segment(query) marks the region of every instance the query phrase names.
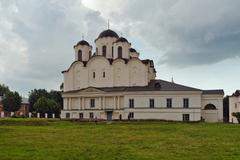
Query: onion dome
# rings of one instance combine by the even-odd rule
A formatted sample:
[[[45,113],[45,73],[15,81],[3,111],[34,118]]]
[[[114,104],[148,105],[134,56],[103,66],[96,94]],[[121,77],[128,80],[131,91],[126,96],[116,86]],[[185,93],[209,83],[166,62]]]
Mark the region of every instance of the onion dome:
[[[137,52],[134,48],[130,48],[129,51],[132,52]]]
[[[83,45],[81,46],[87,45],[85,46],[90,46],[90,45],[87,41],[83,40],[79,41],[74,47],[78,46],[79,45]]]
[[[120,42],[127,42],[128,44],[128,40],[126,38],[122,37],[121,37],[117,39],[115,43]]]
[[[112,37],[119,38],[118,34],[115,32],[109,29],[108,29],[106,30],[105,30],[99,34],[98,38],[97,39],[105,37]]]

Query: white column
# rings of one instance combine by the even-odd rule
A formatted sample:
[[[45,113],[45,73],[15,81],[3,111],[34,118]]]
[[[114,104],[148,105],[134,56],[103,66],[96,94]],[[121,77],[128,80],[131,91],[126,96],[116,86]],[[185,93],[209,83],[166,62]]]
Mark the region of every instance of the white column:
[[[84,97],[82,97],[82,108],[84,111],[85,107],[85,103],[84,105],[85,101],[84,103]]]
[[[103,96],[103,109],[105,109],[106,108],[105,103],[105,96]]]
[[[30,112],[28,114],[30,119],[32,117],[32,113]]]
[[[79,96],[79,102],[78,107],[80,111],[81,109],[81,98]]]
[[[118,96],[118,109],[120,109],[120,96]]]
[[[113,102],[114,107],[112,108],[117,109],[116,102],[116,96],[114,96],[114,104]]]
[[[4,118],[4,111],[1,111],[1,118]]]
[[[40,113],[37,113],[37,118],[40,118]]]
[[[53,112],[52,116],[53,120],[55,118],[55,114]]]
[[[71,110],[72,106],[72,100],[73,99],[69,98],[69,105],[68,110]]]
[[[99,97],[99,109],[103,108],[102,107],[102,104],[101,97]]]
[[[45,114],[45,118],[48,118],[48,114],[46,112]]]

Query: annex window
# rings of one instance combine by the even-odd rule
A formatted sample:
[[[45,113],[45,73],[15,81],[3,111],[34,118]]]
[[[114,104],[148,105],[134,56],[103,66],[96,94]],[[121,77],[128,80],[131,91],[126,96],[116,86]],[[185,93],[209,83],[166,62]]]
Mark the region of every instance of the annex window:
[[[103,72],[103,78],[105,78],[106,74],[105,76],[105,72]]]
[[[90,107],[93,108],[95,107],[95,99],[90,99]]]
[[[92,112],[89,113],[89,118],[93,119],[94,117],[94,113]]]
[[[79,118],[82,119],[83,119],[83,113],[79,113]]]
[[[134,113],[132,112],[130,112],[128,116],[129,116],[129,120],[130,119],[134,118]]]
[[[80,49],[78,52],[78,60],[81,61],[82,61],[82,51]]]
[[[114,56],[114,47],[112,47],[112,59]]]
[[[106,56],[106,48],[105,44],[102,48],[102,54],[105,58]]]
[[[95,78],[96,77],[96,73],[94,71],[93,73],[93,78]]]
[[[134,108],[134,99],[129,99],[129,108]]]
[[[118,58],[122,58],[122,47],[120,45],[118,48]]]
[[[172,99],[171,98],[167,98],[166,101],[166,107],[168,108],[172,108]]]
[[[189,121],[190,119],[190,115],[188,114],[183,114],[183,121]]]
[[[98,48],[96,48],[96,55],[98,55]]]
[[[68,118],[70,118],[70,113],[66,113],[66,118],[70,119]]]
[[[189,108],[189,99],[188,98],[184,98],[183,101],[183,108]]]
[[[149,104],[150,108],[154,108],[155,106],[154,99],[149,99]]]

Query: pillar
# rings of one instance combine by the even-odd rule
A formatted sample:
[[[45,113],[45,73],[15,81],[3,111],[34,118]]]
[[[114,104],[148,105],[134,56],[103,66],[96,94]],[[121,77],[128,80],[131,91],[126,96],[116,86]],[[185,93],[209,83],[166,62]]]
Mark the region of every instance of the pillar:
[[[1,111],[1,118],[4,118],[4,111]]]
[[[14,114],[14,112],[11,112],[10,114],[11,118]]]
[[[118,109],[120,109],[120,96],[118,96]]]
[[[46,112],[45,114],[45,118],[48,118],[48,114]]]
[[[102,109],[102,106],[101,97],[99,97],[99,109]]]
[[[105,98],[107,97],[103,96],[103,109],[105,109]]]
[[[84,103],[84,97],[82,97],[82,104],[81,102],[82,106],[82,109],[85,109],[85,103],[84,105],[85,101]]]
[[[53,120],[55,118],[55,114],[53,112],[52,116]]]
[[[79,96],[78,102],[79,100],[78,107],[80,111],[81,109],[81,98]]]
[[[40,118],[40,113],[37,113],[37,118]]]
[[[30,112],[28,114],[30,119],[32,117],[32,113]]]
[[[117,109],[116,102],[116,96],[114,96],[114,104],[113,102],[114,107],[112,108]]]

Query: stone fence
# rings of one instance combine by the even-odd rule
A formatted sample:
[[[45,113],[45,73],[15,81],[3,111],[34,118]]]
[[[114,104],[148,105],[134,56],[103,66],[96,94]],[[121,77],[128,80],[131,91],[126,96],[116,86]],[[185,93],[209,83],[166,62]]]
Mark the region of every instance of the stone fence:
[[[22,114],[24,113],[20,113],[20,117],[21,116],[28,118],[35,118],[33,117],[40,118],[50,118],[50,117],[54,119],[55,117],[56,119],[56,115],[54,113],[52,114],[45,113],[44,116],[40,116],[42,115],[39,113],[34,114],[30,112],[29,112],[27,116],[25,115]],[[1,111],[0,114],[0,118],[14,117],[12,116],[14,116],[14,112],[10,112],[10,117],[8,113],[7,115],[4,111]]]

